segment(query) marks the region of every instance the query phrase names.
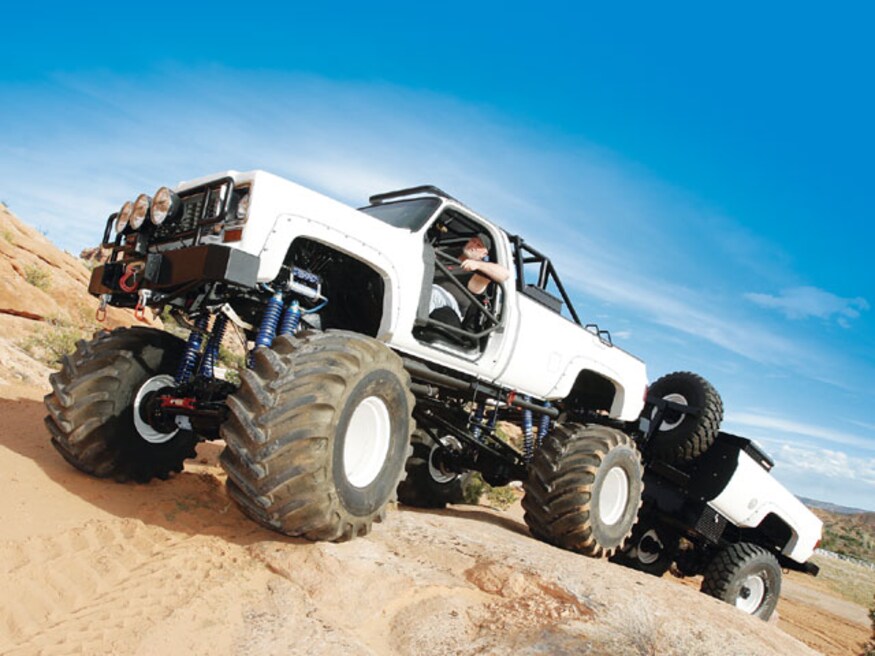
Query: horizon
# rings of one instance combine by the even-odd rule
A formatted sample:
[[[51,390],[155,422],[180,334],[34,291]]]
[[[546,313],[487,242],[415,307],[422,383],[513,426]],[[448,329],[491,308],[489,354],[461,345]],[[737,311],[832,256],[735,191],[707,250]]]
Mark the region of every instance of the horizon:
[[[432,183],[552,257],[581,317],[609,328],[617,344],[647,362],[650,381],[670,371],[692,370],[712,381],[727,407],[723,430],[755,439],[775,458],[775,476],[797,495],[875,512],[875,322],[875,277],[867,267],[873,234],[869,152],[875,141],[873,96],[864,81],[875,48],[866,35],[867,7],[827,15],[793,8],[792,18],[776,6],[724,15],[701,7],[672,11],[645,8],[628,16],[605,9],[568,10],[560,22],[552,12],[495,15],[472,7],[438,40],[422,36],[415,8],[384,15],[349,6],[342,25],[316,9],[275,8],[265,20],[249,14],[233,26],[234,48],[204,36],[176,39],[155,20],[148,45],[136,40],[124,9],[94,22],[62,7],[49,20],[25,7],[11,10],[0,80],[0,197],[19,217],[74,254],[99,241],[107,215],[139,193],[225,169],[264,168],[356,207],[374,192]],[[212,14],[174,7],[172,20],[191,25],[196,18],[206,35],[225,31],[220,2]]]

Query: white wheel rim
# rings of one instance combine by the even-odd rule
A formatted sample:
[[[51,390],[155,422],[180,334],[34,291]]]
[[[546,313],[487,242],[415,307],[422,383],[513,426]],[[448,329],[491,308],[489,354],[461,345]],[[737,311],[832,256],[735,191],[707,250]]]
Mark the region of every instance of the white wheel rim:
[[[133,416],[136,429],[140,436],[146,441],[153,444],[161,444],[169,441],[177,434],[178,428],[168,433],[160,432],[149,424],[142,418],[140,413],[141,405],[147,394],[168,387],[176,386],[174,377],[167,374],[161,374],[153,377],[144,382],[138,391],[135,397],[133,407]]]
[[[735,603],[736,607],[749,614],[752,614],[758,610],[762,603],[766,592],[766,586],[762,577],[757,575],[751,575],[744,580]]]
[[[375,396],[370,396],[361,401],[352,414],[347,427],[344,439],[343,462],[345,475],[350,484],[361,489],[370,484],[376,479],[382,468],[389,450],[391,438],[391,422],[388,409],[383,400]]]
[[[653,564],[657,561],[664,550],[664,546],[655,529],[649,529],[641,538],[636,546],[637,558],[642,564],[647,565]],[[654,542],[656,547],[656,551],[649,551],[642,548],[642,545],[648,538]]]
[[[682,423],[686,415],[680,412],[678,418],[674,421],[669,421],[663,420],[659,427],[658,431],[668,431],[674,429]],[[666,401],[685,405],[689,405],[687,399],[682,394],[676,393],[672,393],[662,397]],[[655,418],[657,410],[655,407],[650,418]]]
[[[614,467],[608,471],[603,480],[599,495],[599,514],[602,521],[605,525],[613,525],[623,516],[629,497],[629,480],[625,471],[620,467]]]
[[[451,472],[447,472],[434,465],[434,456],[440,447],[441,446],[436,445],[431,448],[428,460],[428,468],[429,474],[434,481],[441,485],[453,482],[458,476],[458,474]]]

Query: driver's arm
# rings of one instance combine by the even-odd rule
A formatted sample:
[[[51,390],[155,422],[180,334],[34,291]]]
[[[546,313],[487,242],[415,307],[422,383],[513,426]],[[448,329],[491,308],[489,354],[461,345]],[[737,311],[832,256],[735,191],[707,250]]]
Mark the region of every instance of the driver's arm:
[[[469,259],[462,262],[461,267],[467,271],[472,271],[476,273],[471,279],[468,284],[468,289],[475,294],[483,293],[491,280],[500,283],[506,281],[510,276],[509,271],[503,266],[496,263]]]

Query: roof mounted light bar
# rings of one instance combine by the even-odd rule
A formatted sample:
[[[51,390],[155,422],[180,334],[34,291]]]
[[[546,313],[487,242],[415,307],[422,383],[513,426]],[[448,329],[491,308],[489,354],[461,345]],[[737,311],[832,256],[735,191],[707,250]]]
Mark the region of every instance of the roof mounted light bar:
[[[436,196],[457,202],[459,201],[444,191],[437,187],[432,185],[423,185],[415,187],[409,188],[377,194],[369,197],[369,203],[373,205],[382,203],[388,200],[396,199],[408,196],[423,194],[427,194]]]

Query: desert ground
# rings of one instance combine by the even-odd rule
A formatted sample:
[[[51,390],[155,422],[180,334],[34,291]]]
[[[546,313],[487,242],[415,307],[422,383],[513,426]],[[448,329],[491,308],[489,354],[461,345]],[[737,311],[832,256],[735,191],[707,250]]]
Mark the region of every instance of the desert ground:
[[[503,512],[481,506],[456,506],[438,512],[394,508],[369,536],[343,544],[310,543],[273,534],[248,521],[226,496],[217,459],[222,445],[205,443],[181,475],[144,485],[124,485],[88,477],[70,467],[52,448],[42,422],[44,389],[34,385],[0,384],[0,562],[4,584],[0,593],[0,654],[496,654],[514,651],[529,654],[854,654],[869,634],[867,611],[830,593],[803,576],[788,575],[776,622],[762,623],[697,592],[696,580],[658,579],[603,561],[592,560],[539,543],[528,535],[517,504]]]

